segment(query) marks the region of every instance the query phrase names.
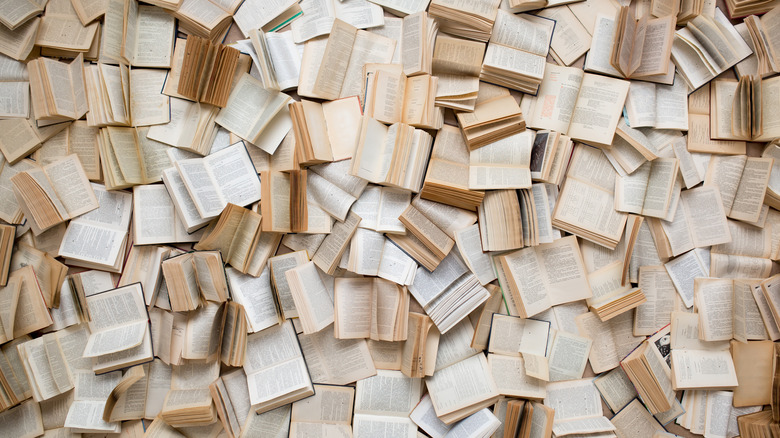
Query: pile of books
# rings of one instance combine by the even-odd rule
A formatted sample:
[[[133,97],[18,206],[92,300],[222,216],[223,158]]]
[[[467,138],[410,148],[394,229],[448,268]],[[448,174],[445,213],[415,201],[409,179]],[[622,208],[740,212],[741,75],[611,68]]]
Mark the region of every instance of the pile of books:
[[[17,0],[0,2],[0,435],[25,438],[92,436],[176,437],[539,438],[565,437],[776,436],[780,430],[780,86],[780,9],[776,0],[728,0],[722,5],[694,0],[309,0]]]

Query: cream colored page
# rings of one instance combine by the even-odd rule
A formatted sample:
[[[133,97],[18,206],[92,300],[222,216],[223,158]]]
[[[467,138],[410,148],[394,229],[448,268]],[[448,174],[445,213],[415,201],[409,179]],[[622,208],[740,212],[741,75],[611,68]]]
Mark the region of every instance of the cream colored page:
[[[98,207],[97,199],[80,163],[78,156],[74,155],[69,155],[68,157],[46,166],[45,170],[47,175],[52,182],[58,197],[62,202],[69,216],[74,217],[81,215]]]
[[[307,194],[311,193],[321,207],[332,216],[338,220],[343,221],[346,217],[352,204],[357,200],[351,195],[318,174],[313,172],[307,172]]]
[[[641,54],[641,63],[632,75],[636,77],[651,74],[657,74],[667,71],[664,67],[669,61],[669,55],[674,35],[676,21],[670,17],[663,17],[665,18],[652,19],[647,22]]]
[[[595,16],[591,34],[592,34],[592,39],[589,52],[584,65],[585,71],[592,71],[618,77],[623,77],[618,70],[611,65],[610,60],[612,45],[616,31],[616,23],[614,14],[610,15],[600,13]]]
[[[763,158],[751,157],[746,160],[738,186],[729,213],[730,218],[751,222],[757,221],[761,213],[764,197],[772,168],[773,160],[770,158]]]
[[[734,387],[738,384],[732,358],[728,351],[686,350],[672,350],[672,361],[676,385],[679,388],[714,387]],[[694,370],[707,366],[708,373],[698,373]]]
[[[130,111],[132,118],[133,126],[141,126],[163,124],[170,121],[170,98],[161,93],[162,87],[165,82],[167,75],[166,70],[142,69],[132,69],[130,75]]]
[[[549,355],[549,375],[550,381],[556,381],[577,379],[582,377],[588,358],[592,343],[591,339],[560,331],[556,333],[552,349]]]
[[[712,186],[704,186],[699,188],[684,192],[681,196],[681,202],[689,223],[695,247],[704,247],[729,242],[731,238],[720,195],[717,188]]]
[[[313,262],[308,262],[284,273],[290,283],[292,276],[297,275],[300,289],[298,293],[293,293],[293,298],[296,299],[296,307],[299,313],[305,312],[310,315],[311,321],[317,328],[323,328],[334,321],[333,299],[319,275]],[[295,298],[302,298],[301,302]]]
[[[629,87],[629,82],[597,75],[585,74],[575,106],[572,113],[572,120],[567,135],[575,138],[600,144],[610,144],[619,120]]]
[[[433,56],[432,67],[434,74],[450,74],[470,76],[478,76],[480,72],[482,62],[485,49],[484,43],[446,36],[441,36],[436,39]]]
[[[577,68],[563,67],[548,64],[545,68],[544,78],[539,88],[537,103],[528,118],[529,127],[552,130],[563,133],[568,131],[577,95],[583,80],[583,72]]]
[[[388,63],[392,61],[392,57],[395,50],[396,41],[367,31],[359,30],[356,34],[346,67],[344,76],[339,95],[342,98],[361,94],[362,80],[362,71],[365,64],[374,63]]]
[[[133,66],[166,67],[171,66],[173,44],[175,37],[175,21],[173,17],[160,8],[144,5],[138,6],[137,31],[134,41],[128,41],[127,44],[134,47],[132,62]]]
[[[347,23],[337,19],[334,23],[320,64],[313,87],[313,97],[319,97],[332,100],[339,97],[347,72],[353,47],[356,43],[357,29]]]

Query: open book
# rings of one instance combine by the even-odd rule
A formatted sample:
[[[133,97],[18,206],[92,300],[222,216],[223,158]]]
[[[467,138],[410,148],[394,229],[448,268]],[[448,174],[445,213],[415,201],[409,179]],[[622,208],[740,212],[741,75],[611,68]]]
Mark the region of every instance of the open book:
[[[636,20],[635,9],[629,6],[622,6],[618,14],[616,26],[617,30],[614,39],[611,56],[611,65],[625,77],[635,79],[640,79],[646,76],[665,75],[669,69],[669,62],[676,21],[676,17],[669,15],[658,18],[648,18],[647,14]]]
[[[521,91],[530,94],[535,94],[543,78],[546,57],[549,50],[555,24],[552,20],[528,15],[516,15],[500,9],[497,14],[490,41],[487,47],[480,75],[481,80]]]
[[[548,129],[562,133],[576,140],[596,146],[610,147],[629,88],[629,82],[622,80],[586,73],[577,68],[547,64],[535,104],[528,118],[528,126],[540,129]],[[570,98],[572,93],[577,94],[575,99]]]
[[[37,166],[29,170],[18,173],[10,178],[13,190],[21,208],[30,223],[33,233],[38,235],[56,225],[95,209],[98,207],[98,201],[84,171],[78,156],[73,154],[58,160],[43,167]]]
[[[686,26],[676,31],[671,55],[679,73],[691,89],[697,89],[740,61],[749,55],[752,51],[720,9],[716,8],[714,18],[704,14],[700,15],[688,22]]]
[[[591,297],[592,293],[588,282],[577,240],[573,235],[550,243],[523,249],[498,257],[506,275],[508,284],[504,285],[514,297],[520,316],[527,318],[535,315],[555,305]],[[558,273],[564,266],[568,275],[561,277]],[[535,275],[527,275],[531,271]]]
[[[30,88],[32,99],[33,114],[36,120],[55,121],[53,122],[79,119],[85,114],[88,108],[84,81],[83,56],[79,56],[68,64],[48,58],[37,58],[31,61],[27,65],[30,77]]]
[[[280,325],[269,328],[261,332],[252,334],[247,337],[246,361],[243,368],[246,373],[249,392],[249,398],[253,411],[260,413],[266,412],[277,407],[296,401],[314,394],[314,390],[292,322],[288,320]]]
[[[136,283],[96,294],[87,297],[87,303],[90,308],[90,334],[84,349],[84,357],[93,357],[93,370],[97,373],[104,373],[153,360],[151,327],[141,283]],[[123,308],[123,317],[118,320],[113,313],[116,308]]]
[[[214,121],[221,126],[245,140],[255,144],[259,144],[261,135],[266,127],[270,125],[276,115],[286,107],[291,98],[282,93],[265,89],[259,81],[247,73],[242,75],[231,91],[224,108],[222,108]]]
[[[776,78],[760,79],[743,76],[739,81],[718,78],[710,83],[711,96],[710,102],[711,106],[710,117],[712,138],[727,140],[741,140],[762,142],[780,137],[780,130],[778,123],[780,117],[772,104],[774,95],[780,86],[780,81]]]
[[[212,218],[218,216],[229,202],[243,207],[259,200],[261,195],[260,181],[246,149],[244,142],[238,142],[204,158],[193,158],[176,161],[174,164],[201,218]]]

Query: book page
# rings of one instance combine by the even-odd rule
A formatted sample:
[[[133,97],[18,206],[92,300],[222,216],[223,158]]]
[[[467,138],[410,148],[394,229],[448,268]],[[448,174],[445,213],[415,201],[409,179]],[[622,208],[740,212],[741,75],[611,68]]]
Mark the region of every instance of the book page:
[[[161,91],[168,73],[164,70],[146,69],[131,69],[130,74],[130,112],[132,116],[133,125],[140,126],[163,124],[170,121],[170,98],[162,94]]]
[[[469,189],[482,189],[529,188],[531,184],[531,173],[530,169],[531,151],[533,143],[531,131],[527,130],[470,151],[469,174]]]
[[[594,23],[591,29],[592,39],[589,51],[583,68],[587,71],[591,71],[617,77],[622,77],[623,75],[611,65],[610,59],[612,50],[612,45],[615,38],[616,28],[617,25],[614,14],[597,13],[594,17]],[[578,15],[577,19],[582,19]]]
[[[548,335],[550,331],[550,326],[549,322],[530,319],[523,319],[508,315],[494,314],[492,319],[489,343],[487,348],[489,352],[506,355],[515,355],[519,353],[540,356],[547,356]]]
[[[688,221],[695,247],[704,247],[729,242],[731,238],[720,194],[716,186],[704,186],[696,189],[684,191],[681,195],[681,202]]]
[[[676,21],[672,15],[660,18],[652,19],[648,20],[645,28],[644,39],[640,53],[641,59],[641,63],[633,72],[630,76],[637,77],[666,73],[673,41]]]
[[[126,41],[130,46],[134,46],[133,55],[131,62],[134,66],[167,68],[171,66],[173,49],[175,37],[175,21],[173,17],[160,8],[140,4],[138,8],[136,34],[132,41]]]
[[[672,350],[672,372],[675,389],[720,388],[732,388],[738,385],[734,364],[729,351],[683,350]],[[696,372],[706,368],[707,372]]]
[[[326,328],[318,332],[310,335],[302,334],[298,336],[308,369],[313,381],[318,383],[336,385],[343,385],[376,375],[377,371],[366,341],[362,339],[341,340],[334,337],[334,331],[330,328]]]
[[[362,73],[364,65],[372,63],[378,63],[382,64],[391,62],[396,45],[396,41],[380,35],[365,31],[360,30],[356,33],[349,57],[349,61],[346,66],[343,81],[340,90],[339,97],[343,98],[361,94],[362,80]]]
[[[582,82],[575,106],[572,111],[571,124],[567,133],[570,137],[599,144],[610,144],[619,120],[629,87],[629,82],[585,73]]]
[[[257,143],[264,128],[269,125],[274,116],[285,106],[291,98],[277,91],[268,90],[262,87],[262,83],[248,74],[243,74],[232,90],[226,106],[220,110],[214,122],[251,143]]]
[[[594,383],[609,408],[614,412],[618,412],[630,402],[638,395],[633,385],[622,368],[618,367],[613,370],[599,376],[594,379]]]
[[[567,134],[570,125],[575,103],[583,78],[582,70],[571,67],[564,67],[547,64],[545,68],[544,77],[538,91],[537,103],[528,118],[528,126],[540,129],[547,129]]]
[[[398,371],[378,370],[376,375],[359,381],[356,387],[355,414],[369,414],[405,417],[411,413],[421,397],[422,391],[422,381],[418,378],[409,378]]]
[[[477,41],[471,41],[443,35],[436,38],[433,55],[432,66],[432,70],[434,75],[448,74],[468,76],[474,77],[479,76],[485,50],[485,44]]]
[[[81,215],[98,207],[97,200],[78,157],[74,154],[48,165],[44,169],[65,209],[71,218]]]
[[[665,431],[664,427],[647,411],[638,398],[630,403],[610,420],[615,426],[616,430],[622,436],[637,436],[637,434],[645,434],[651,431]]]
[[[203,160],[212,178],[217,184],[219,190],[226,201],[235,205],[244,206],[259,200],[261,194],[259,178],[249,157],[243,142],[239,142],[216,153],[210,155]]]
[[[290,286],[295,304],[304,327],[304,333],[311,334],[310,330],[319,331],[334,322],[334,315],[333,299],[321,278],[313,262],[308,262],[286,271],[285,275]]]
[[[334,299],[338,338],[342,339],[359,338],[367,338],[371,335],[373,299],[374,282],[369,279],[350,278],[336,278],[334,286]]]
[[[731,218],[748,222],[756,222],[760,216],[767,184],[769,180],[773,161],[771,158],[765,158],[751,157],[746,160],[736,192],[728,214]]]
[[[582,377],[588,358],[592,342],[590,339],[561,331],[557,331],[549,357],[549,378],[551,382],[578,379]]]
[[[733,333],[733,318],[725,318],[721,315],[733,315],[734,297],[732,279],[719,279],[697,278],[694,282],[694,297],[699,316],[699,337],[705,341],[720,341],[731,340]]]
[[[484,355],[478,354],[437,372],[431,377],[426,378],[426,384],[434,406],[437,416],[441,416],[486,400],[495,400],[498,396],[498,391],[488,368],[488,364]],[[462,384],[467,381],[470,384]]]

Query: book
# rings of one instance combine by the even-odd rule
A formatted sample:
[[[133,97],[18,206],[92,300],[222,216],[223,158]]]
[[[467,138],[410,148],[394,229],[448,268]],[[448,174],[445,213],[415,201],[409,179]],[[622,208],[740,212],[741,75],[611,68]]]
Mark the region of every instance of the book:
[[[627,78],[639,79],[645,76],[663,75],[668,71],[676,20],[674,16],[668,15],[657,18],[650,18],[646,15],[637,18],[635,10],[628,6],[622,6],[616,18],[616,30],[610,59],[611,65]]]
[[[409,316],[409,296],[405,288],[387,280],[378,278],[336,278],[334,284],[334,336],[340,339],[367,338],[378,341],[402,341],[407,339]]]
[[[292,416],[290,426],[290,435],[297,436],[302,433],[311,432],[325,435],[331,433],[352,433],[351,422],[355,399],[355,388],[342,386],[319,385],[315,384],[315,395],[306,399],[292,403]],[[335,417],[328,412],[337,412]]]
[[[767,13],[760,17],[753,15],[745,17],[743,22],[734,26],[754,53],[738,63],[735,67],[739,77],[750,75],[761,77],[768,77],[777,72],[778,67],[774,56],[772,47],[776,45],[775,39],[767,34],[767,30],[772,28],[777,20],[777,13]]]
[[[552,214],[552,225],[560,230],[567,231],[605,247],[614,249],[623,234],[628,215],[614,210],[614,196],[616,172],[606,157],[600,150],[582,145],[577,145],[574,149],[565,181]],[[587,218],[578,214],[583,211],[596,211],[600,214]],[[599,175],[599,180],[589,180],[592,175]]]
[[[773,128],[775,117],[774,112],[771,107],[771,94],[779,82],[774,78],[763,79],[744,76],[738,81],[723,79],[713,80],[710,84],[711,95],[710,128],[712,137],[716,139],[731,140],[766,141],[779,137],[780,133]]]
[[[396,435],[400,437],[411,437],[416,435],[417,426],[409,417],[422,393],[422,378],[410,378],[397,371],[379,370],[375,376],[360,380],[356,386],[353,423],[353,433],[358,435],[369,432],[375,428],[388,423],[392,424]],[[389,403],[378,404],[379,396],[387,386],[398,388],[398,396],[393,398]]]
[[[532,179],[531,161],[533,160],[534,169],[539,169],[541,164],[534,157],[534,144],[537,144],[532,130],[526,130],[498,140],[476,149],[471,150],[469,154],[469,188],[473,190],[500,189],[526,189],[531,187]],[[546,133],[541,133],[539,141],[544,142],[547,137]],[[551,164],[553,160],[547,159],[547,165]],[[538,146],[535,154],[541,153]],[[545,142],[542,147],[546,146]]]
[[[399,216],[399,220],[403,223],[408,232],[405,240],[399,240],[395,236],[391,237],[401,248],[405,250],[417,260],[421,260],[421,263],[432,271],[447,255],[453,247],[455,242],[443,231],[439,228],[429,219],[413,205],[409,205],[405,211]],[[408,241],[413,242],[411,246],[404,244]]]
[[[193,158],[175,161],[174,165],[190,196],[198,213],[202,219],[210,219],[219,215],[229,202],[243,207],[259,200],[261,195],[260,180],[248,154],[244,142],[240,141],[215,153],[203,158]],[[174,202],[178,201],[173,197]]]
[[[435,138],[430,159],[420,192],[421,198],[443,203],[467,210],[476,210],[483,200],[485,192],[477,190],[470,190],[465,181],[469,180],[468,171],[470,173],[468,148],[460,132],[454,126],[444,125]]]
[[[132,197],[129,193],[108,191],[103,187],[91,182],[94,193],[101,203],[98,208],[71,220],[67,227],[56,255],[64,258],[71,265],[105,270],[111,272],[121,272],[123,267],[125,252],[128,244],[128,230],[132,208]],[[100,251],[95,251],[95,247],[100,248]]]
[[[670,378],[671,372],[664,358],[656,345],[656,340],[662,336],[668,335],[668,327],[666,332],[662,331],[645,341],[635,350],[621,361],[621,365],[627,376],[634,385],[638,393],[648,406],[650,413],[657,414],[671,409],[675,394],[672,388],[672,382]]]
[[[541,403],[533,401],[517,400],[510,400],[507,405],[507,409],[504,427],[504,436],[543,437],[551,436],[555,410]]]
[[[388,127],[375,119],[369,117],[365,117],[362,124],[358,142],[352,162],[351,174],[362,178],[374,183],[406,189],[416,193],[420,191],[424,179],[425,165],[430,154],[433,138],[426,132],[403,123],[395,123]],[[366,147],[373,142],[378,142],[382,148]]]
[[[431,17],[436,18],[439,22],[439,27],[442,32],[469,39],[480,41],[487,41],[490,37],[497,15],[499,0],[480,0],[472,4],[451,3],[444,0],[432,0],[428,12]]]
[[[414,76],[420,74],[432,74],[432,61],[435,42],[438,32],[438,22],[427,14],[426,10],[421,10],[409,13],[403,17],[400,44],[404,47],[401,59],[404,69],[403,73],[408,76]]]
[[[183,222],[179,217],[171,197],[164,184],[152,184],[133,187],[133,242],[138,245],[160,244],[182,242],[198,242],[202,237],[204,232],[188,233]]]
[[[309,261],[284,272],[304,334],[313,334],[334,323],[334,308],[333,299],[321,276],[314,262]]]
[[[247,141],[254,144],[259,143],[260,137],[265,128],[269,126],[277,114],[285,108],[290,100],[289,96],[263,88],[259,81],[248,74],[243,74],[231,90],[225,106],[219,112],[214,120],[214,122]]]
[[[167,285],[172,311],[184,311],[195,310],[207,301],[218,302],[225,302],[228,297],[228,287],[221,254],[219,251],[194,251],[175,256],[162,261],[162,271]]]
[[[162,171],[173,164],[166,152],[169,146],[146,137],[148,130],[141,128],[106,127],[100,130],[97,140],[102,172],[106,186],[110,190],[117,190],[143,184],[148,184],[162,181]]]
[[[22,211],[29,220],[32,231],[37,235],[63,222],[98,208],[98,201],[84,171],[78,156],[72,154],[42,167],[35,165],[31,169],[20,172],[10,178],[10,182],[20,207]]]
[[[16,237],[16,227],[12,225],[0,225],[0,286],[6,286],[8,281],[8,277],[11,263],[15,237]]]
[[[446,424],[450,424],[495,403],[499,396],[496,385],[489,370],[487,360],[483,354],[477,354],[440,370],[431,377],[426,377],[425,381],[437,416]],[[463,394],[453,393],[451,389],[457,386],[459,382],[469,382],[473,390]]]
[[[480,88],[479,77],[486,48],[485,42],[467,40],[443,34],[437,36],[434,48],[432,64],[432,75],[439,77],[439,87],[436,93],[436,104],[442,107],[468,111],[473,110]]]
[[[229,28],[231,23],[231,15],[235,10],[235,6],[229,11],[219,4],[216,4],[206,0],[153,0],[153,3],[161,2],[165,3],[166,9],[170,9],[172,15],[179,20],[182,26],[190,29],[192,33],[199,37],[210,39],[213,43],[223,39]]]
[[[88,108],[84,81],[83,56],[79,56],[69,63],[60,62],[47,58],[38,58],[29,62],[27,66],[30,78],[30,87],[33,115],[36,120],[51,121],[55,122],[80,119],[86,112]],[[56,78],[67,78],[64,83]]]
[[[281,239],[281,234],[270,232],[263,233],[260,226],[262,218],[257,212],[228,203],[213,226],[207,228],[194,248],[198,250],[218,250],[226,257],[225,262],[229,264],[239,272],[252,275],[256,277],[260,275],[268,259],[277,248]]]
[[[354,137],[347,139],[338,137],[339,130],[344,127],[345,120],[352,120],[352,126],[358,126],[360,105],[357,99],[353,97],[340,101],[327,102],[323,104],[308,100],[303,100],[291,103],[289,107],[296,141],[296,157],[299,165],[309,165],[334,161],[334,155],[345,149],[354,148]],[[340,153],[339,158],[344,157]]]
[[[86,300],[89,307],[91,320],[89,326],[91,333],[84,348],[84,357],[91,357],[93,362],[92,371],[102,374],[153,360],[151,325],[142,287],[139,282],[129,285],[88,296]],[[114,319],[113,310],[119,306],[126,310],[121,320]]]
[[[100,59],[111,64],[123,63],[138,67],[169,68],[171,64],[175,35],[175,18],[161,8],[149,5],[143,5],[127,0],[108,0],[104,7],[104,25],[102,35]],[[76,7],[75,9],[82,23],[89,23],[93,20],[86,20],[93,12],[94,5],[89,5],[89,10]],[[88,6],[80,2],[73,2],[83,6]]]
[[[374,118],[384,123],[391,124],[400,122],[408,124],[416,128],[438,129],[442,126],[444,118],[443,109],[435,106],[435,99],[438,86],[438,77],[427,74],[420,74],[413,76],[408,76],[395,64],[369,64],[364,67],[367,77],[363,101],[365,102],[364,115]]]
[[[43,11],[44,10],[43,6],[31,0],[26,1],[15,5],[8,5],[2,9],[0,9],[0,22],[7,28],[11,30],[15,29]]]
[[[305,97],[332,100],[358,94],[362,86],[358,79],[362,74],[363,65],[370,63],[390,63],[396,44],[395,40],[363,30],[359,30],[354,26],[336,17],[330,25],[330,31],[327,38],[316,38],[306,42],[301,62],[298,92],[300,96]]]
[[[412,378],[420,378],[434,374],[440,338],[440,333],[434,326],[432,319],[427,315],[414,312],[408,313],[407,337],[403,343],[401,354],[401,361],[400,370],[406,376]]]
[[[594,296],[585,300],[589,307],[603,322],[630,310],[637,308],[647,302],[646,295],[641,288],[632,287],[630,283],[622,284],[624,261],[616,261],[588,274],[588,281]],[[635,322],[640,319],[636,317]]]
[[[570,236],[551,243],[522,249],[499,257],[499,261],[507,275],[507,282],[504,286],[509,290],[518,306],[518,312],[523,317],[530,317],[555,305],[591,297],[592,294],[583,265],[582,258],[576,238]],[[571,274],[562,278],[557,278],[548,268],[545,254],[551,251],[561,254],[566,254],[567,268]],[[539,273],[534,276],[523,275],[530,268]],[[557,259],[556,263],[562,263],[563,259]]]
[[[457,112],[456,116],[468,148],[472,150],[495,143],[503,139],[525,130],[525,121],[519,106],[506,89],[501,95],[483,100],[478,99],[472,112]]]
[[[520,204],[515,190],[504,189],[487,192],[478,209],[479,219],[479,228],[483,251],[498,251],[522,248],[524,245]]]
[[[597,146],[608,147],[611,143],[629,88],[628,81],[586,73],[576,68],[549,64],[545,67],[544,74],[534,106],[528,117],[528,127],[554,130],[570,137],[574,140]],[[561,93],[570,89],[579,90],[576,99],[564,99]],[[544,111],[541,102],[551,102],[552,109]],[[611,94],[605,94],[604,90],[613,90]],[[594,96],[602,96],[597,102]]]
[[[277,407],[302,399],[314,394],[314,390],[307,367],[302,354],[300,345],[291,322],[288,320],[280,325],[272,327],[264,331],[247,336],[246,360],[243,367],[247,377],[251,410],[261,414]],[[276,381],[282,384],[281,376],[288,376],[283,381],[283,386],[278,389],[266,387],[265,382]]]
[[[226,106],[239,56],[239,51],[234,48],[220,44],[213,44],[208,40],[196,36],[192,36],[186,40],[185,50],[178,85],[177,92],[186,98],[214,105],[221,108]]]
[[[682,28],[676,31],[671,56],[680,75],[689,87],[695,90],[711,80],[749,55],[751,50],[720,9],[716,7],[714,17],[702,15],[697,15]]]
[[[496,16],[494,25],[485,54],[480,74],[481,80],[524,92],[535,95],[543,78],[546,57],[549,50],[555,24],[552,20],[528,15],[516,15],[500,9]]]

